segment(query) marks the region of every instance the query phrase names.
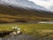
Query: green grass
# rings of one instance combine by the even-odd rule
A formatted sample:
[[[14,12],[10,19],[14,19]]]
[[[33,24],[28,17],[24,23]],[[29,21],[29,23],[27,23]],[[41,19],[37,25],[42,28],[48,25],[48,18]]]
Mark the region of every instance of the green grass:
[[[38,35],[38,36],[42,35],[41,36],[45,35],[43,36],[49,35],[47,34],[53,34],[53,24],[23,24],[13,23],[15,24],[11,23],[13,24],[0,24],[0,31],[12,31],[12,27],[16,26],[20,27],[22,32],[25,34],[33,35],[34,36]],[[52,35],[50,35],[50,36],[51,36]]]

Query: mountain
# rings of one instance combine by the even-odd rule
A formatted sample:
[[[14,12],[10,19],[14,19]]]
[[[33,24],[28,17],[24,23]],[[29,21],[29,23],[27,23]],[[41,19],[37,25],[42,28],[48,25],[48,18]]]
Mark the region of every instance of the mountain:
[[[37,5],[33,2],[28,0],[0,0],[0,5],[2,1],[3,3],[1,4],[6,4],[14,6],[18,7],[17,6],[21,7],[25,8],[23,7],[28,7],[33,9],[40,10],[49,11],[47,9],[41,6]]]
[[[15,6],[11,4],[9,4],[3,1],[0,1],[0,23],[5,23],[18,22],[31,22],[35,21],[33,22],[38,21],[53,21],[53,13],[44,11],[39,10],[41,11],[37,10],[24,6],[21,5],[20,7],[19,5]]]

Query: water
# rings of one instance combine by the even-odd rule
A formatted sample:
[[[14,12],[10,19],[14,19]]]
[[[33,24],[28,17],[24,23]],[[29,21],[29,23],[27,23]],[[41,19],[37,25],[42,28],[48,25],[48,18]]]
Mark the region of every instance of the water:
[[[49,24],[53,24],[53,21],[41,21],[37,23],[44,23]]]

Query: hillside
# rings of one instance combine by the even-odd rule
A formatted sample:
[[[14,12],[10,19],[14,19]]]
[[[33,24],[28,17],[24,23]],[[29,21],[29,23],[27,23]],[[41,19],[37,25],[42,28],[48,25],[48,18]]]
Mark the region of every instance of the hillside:
[[[18,22],[25,22],[38,21],[53,21],[53,14],[52,13],[39,10],[37,10],[31,9],[27,7],[25,8],[12,6],[11,5],[3,6],[5,5],[0,5],[0,23],[5,23]]]

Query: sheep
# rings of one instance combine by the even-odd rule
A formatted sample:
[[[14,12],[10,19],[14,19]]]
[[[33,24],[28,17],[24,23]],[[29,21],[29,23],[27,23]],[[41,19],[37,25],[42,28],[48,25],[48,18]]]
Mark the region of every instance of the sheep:
[[[11,28],[14,30],[17,30],[18,27],[16,26]]]
[[[14,32],[11,33],[13,34],[20,34],[21,33],[20,28],[19,29],[16,25],[15,27],[12,27],[12,28]]]
[[[20,34],[21,32],[19,27],[17,30],[17,34]]]
[[[12,32],[12,33],[9,34],[11,35],[16,35],[17,33],[16,32]]]

